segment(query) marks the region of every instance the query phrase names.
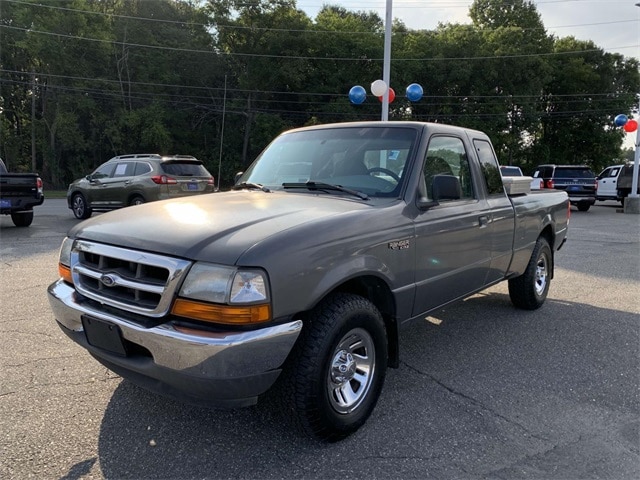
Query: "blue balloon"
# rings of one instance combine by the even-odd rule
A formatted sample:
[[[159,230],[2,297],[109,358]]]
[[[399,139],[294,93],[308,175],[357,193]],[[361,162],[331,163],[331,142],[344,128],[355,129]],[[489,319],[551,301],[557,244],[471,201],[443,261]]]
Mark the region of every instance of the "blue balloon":
[[[422,98],[424,91],[423,93],[423,89],[420,84],[414,83],[408,86],[406,90],[406,94],[407,98],[411,101],[418,101]]]
[[[366,98],[366,92],[365,88],[359,85],[356,85],[351,88],[349,92],[349,97],[350,101],[354,104],[359,104],[363,103]]]
[[[623,127],[627,122],[628,121],[628,117],[627,116],[623,114],[620,114],[615,117],[615,125],[619,127]]]

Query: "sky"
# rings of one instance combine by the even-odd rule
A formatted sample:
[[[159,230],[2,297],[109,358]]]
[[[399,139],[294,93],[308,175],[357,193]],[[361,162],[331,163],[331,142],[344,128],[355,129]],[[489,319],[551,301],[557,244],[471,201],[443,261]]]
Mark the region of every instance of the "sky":
[[[640,0],[534,0],[536,6],[547,32],[559,38],[572,36],[580,40],[591,40],[600,48],[606,51],[640,59],[640,7],[636,6]],[[336,4],[348,9],[358,11],[376,11],[384,21],[386,17],[386,7],[390,1],[392,17],[402,20],[407,27],[413,29],[435,29],[439,23],[456,23],[467,24],[471,23],[468,12],[473,0],[350,0],[343,1],[321,0],[298,0],[297,6],[313,19],[323,4]],[[637,139],[635,133],[627,133],[624,142],[625,148],[633,148]]]
[[[536,7],[548,32],[558,37],[573,36],[580,40],[592,40],[599,47],[609,52],[616,52],[628,57],[640,58],[640,7],[635,5],[639,0],[535,0]],[[391,12],[393,17],[402,20],[409,29],[435,29],[439,23],[471,23],[468,12],[473,0],[391,0]],[[320,0],[298,0],[297,6],[313,18],[324,3],[340,5],[350,10],[363,11],[375,11],[385,20],[388,0],[350,0],[342,1]]]

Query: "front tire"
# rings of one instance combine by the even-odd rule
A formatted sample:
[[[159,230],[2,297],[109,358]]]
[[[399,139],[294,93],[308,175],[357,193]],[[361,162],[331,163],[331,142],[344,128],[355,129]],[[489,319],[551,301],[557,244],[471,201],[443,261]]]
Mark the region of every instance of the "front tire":
[[[351,294],[336,294],[327,298],[312,312],[306,322],[300,337],[283,373],[283,400],[287,407],[285,411],[291,415],[296,426],[304,433],[317,438],[330,441],[341,440],[354,432],[364,424],[375,407],[385,379],[388,357],[387,337],[383,319],[376,307],[365,298]]]
[[[548,242],[545,238],[540,237],[537,241],[529,262],[525,271],[522,275],[508,281],[509,293],[511,301],[518,308],[529,310],[534,310],[540,307],[545,302],[549,289],[552,276],[553,260],[551,249]]]
[[[90,217],[92,213],[92,209],[89,207],[85,198],[81,193],[75,193],[72,198],[72,209],[74,216],[78,219],[86,219]]]
[[[34,214],[33,210],[28,211],[19,211],[11,212],[11,217],[12,221],[16,227],[26,227],[30,226],[33,220]]]

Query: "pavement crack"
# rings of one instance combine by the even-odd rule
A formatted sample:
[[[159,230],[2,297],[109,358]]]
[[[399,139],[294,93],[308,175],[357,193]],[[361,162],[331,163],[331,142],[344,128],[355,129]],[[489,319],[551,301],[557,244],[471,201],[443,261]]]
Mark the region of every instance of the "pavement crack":
[[[503,415],[476,399],[447,385],[436,377],[413,366],[401,360],[401,364],[402,364],[411,370],[423,376],[428,378],[435,383],[454,396],[462,398],[473,405],[510,424],[515,426],[523,431],[528,435],[533,438],[544,441],[548,441],[548,439],[531,432],[527,427],[512,419]]]

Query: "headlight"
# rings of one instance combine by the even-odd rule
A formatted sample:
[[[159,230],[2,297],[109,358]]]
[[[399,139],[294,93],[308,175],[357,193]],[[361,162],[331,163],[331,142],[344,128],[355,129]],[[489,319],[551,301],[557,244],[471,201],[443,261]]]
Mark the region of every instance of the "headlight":
[[[59,255],[59,263],[60,263],[70,268],[71,260],[71,252],[73,244],[73,240],[68,237],[65,237],[61,245]]]
[[[262,272],[254,271],[239,271],[235,274],[230,295],[230,303],[235,304],[242,304],[259,302],[263,302],[268,299],[266,283],[266,280]]]
[[[267,281],[265,273],[258,270],[239,270],[234,268],[202,263],[196,263],[191,269],[186,278],[180,291],[180,296],[192,299],[215,303],[244,304],[263,303],[269,300]]]
[[[73,240],[67,237],[65,237],[60,248],[59,257],[58,270],[60,277],[64,280],[69,283],[73,283],[71,271],[71,252],[73,244]]]
[[[206,301],[216,303],[226,303],[230,289],[230,285],[236,270],[231,268],[200,263],[196,263],[189,272],[184,282],[180,291],[180,295],[188,298]]]
[[[172,314],[179,316],[221,324],[245,325],[271,321],[271,308],[269,302],[268,280],[265,272],[255,269],[239,270],[235,268],[202,263],[196,263],[188,273],[172,308]]]

